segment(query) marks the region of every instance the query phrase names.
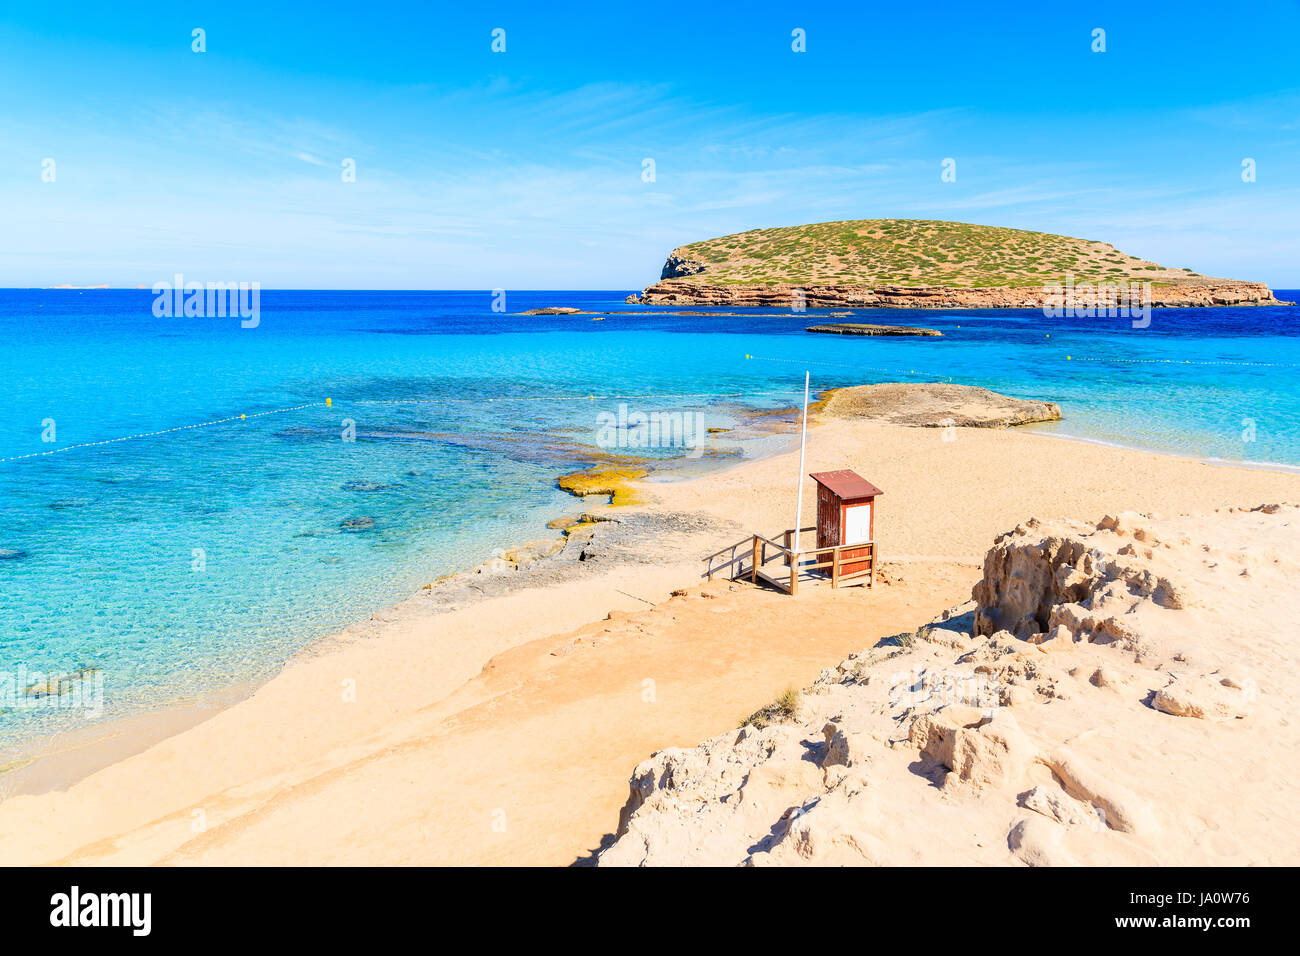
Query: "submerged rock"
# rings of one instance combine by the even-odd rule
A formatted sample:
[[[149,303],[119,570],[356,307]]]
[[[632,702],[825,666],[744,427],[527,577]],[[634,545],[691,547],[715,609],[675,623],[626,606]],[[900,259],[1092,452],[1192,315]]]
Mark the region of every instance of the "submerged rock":
[[[61,499],[49,503],[47,507],[53,510],[65,510],[82,507],[86,506],[89,502],[81,499]]]
[[[399,488],[400,486],[364,480],[354,480],[346,482],[341,486],[342,490],[356,492],[378,492],[392,490]]]
[[[374,529],[376,523],[374,518],[369,516],[364,516],[355,518],[348,519],[340,523],[340,529],[346,532],[362,532]]]

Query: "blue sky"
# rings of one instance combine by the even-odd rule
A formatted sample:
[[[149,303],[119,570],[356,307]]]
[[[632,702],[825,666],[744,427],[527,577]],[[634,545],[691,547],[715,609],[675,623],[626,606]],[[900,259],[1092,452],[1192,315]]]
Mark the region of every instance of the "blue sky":
[[[638,4],[236,3],[7,4],[0,14],[0,286],[151,284],[179,272],[199,281],[258,281],[266,288],[638,288],[655,279],[668,249],[689,241],[757,227],[851,218],[942,218],[1097,238],[1171,266],[1300,288],[1300,3],[1262,1],[1240,9],[1218,4],[994,4],[945,14],[943,4]],[[506,30],[506,53],[491,52],[491,30]],[[192,53],[192,29],[205,29],[207,53]],[[790,50],[794,28],[806,30],[807,53]],[[957,182],[941,181],[943,159],[956,159]],[[1257,161],[1257,181],[1242,183],[1244,158]],[[356,161],[356,182],[341,182],[342,161]],[[1106,29],[1106,53],[1090,49],[1097,27]],[[655,182],[641,179],[644,159],[655,160]],[[54,159],[55,182],[40,178],[45,159]]]

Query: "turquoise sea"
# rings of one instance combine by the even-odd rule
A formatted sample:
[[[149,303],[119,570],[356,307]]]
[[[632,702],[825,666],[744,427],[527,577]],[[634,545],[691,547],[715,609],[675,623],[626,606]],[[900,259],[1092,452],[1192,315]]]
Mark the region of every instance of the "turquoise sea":
[[[554,482],[597,441],[601,412],[696,412],[708,426],[730,427],[750,408],[782,408],[799,402],[806,368],[816,389],[867,382],[949,380],[1062,403],[1065,420],[1049,429],[1063,435],[1200,457],[1300,467],[1300,308],[1155,311],[1148,329],[1119,318],[1048,319],[1033,311],[871,311],[864,321],[926,325],[943,330],[944,339],[855,339],[804,333],[824,312],[790,317],[755,308],[742,317],[668,316],[622,303],[626,292],[509,292],[503,314],[489,292],[262,292],[256,329],[231,318],[157,318],[150,291],[0,291],[0,503],[0,683],[19,672],[67,673],[94,667],[103,675],[105,717],[197,697],[217,686],[264,677],[303,644],[400,600],[440,574],[475,565],[498,547],[541,536],[544,521],[578,507]],[[0,749],[85,721],[70,708],[31,707],[22,688],[0,707]],[[635,315],[518,316],[510,313],[552,305],[639,313]],[[723,453],[752,455],[772,449],[771,441],[738,446],[724,435],[710,440]],[[651,454],[680,459],[689,448],[667,448]]]

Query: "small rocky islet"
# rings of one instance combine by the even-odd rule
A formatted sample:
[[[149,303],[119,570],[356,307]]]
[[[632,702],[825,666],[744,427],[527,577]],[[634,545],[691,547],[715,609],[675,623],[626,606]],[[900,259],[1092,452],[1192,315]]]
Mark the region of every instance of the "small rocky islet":
[[[905,336],[942,337],[943,332],[933,329],[920,327],[855,323],[829,323],[806,327],[806,332],[855,336]]]

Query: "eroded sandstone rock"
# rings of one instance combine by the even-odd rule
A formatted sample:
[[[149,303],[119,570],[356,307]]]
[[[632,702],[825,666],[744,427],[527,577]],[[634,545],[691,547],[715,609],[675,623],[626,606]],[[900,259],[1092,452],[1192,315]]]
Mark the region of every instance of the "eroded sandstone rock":
[[[1057,628],[1062,628],[1075,639],[1107,643],[1135,639],[1134,627],[1124,617],[1136,603],[1146,600],[1162,608],[1181,609],[1193,603],[1189,587],[1150,567],[1149,557],[1125,552],[1115,538],[1139,534],[1151,541],[1155,536],[1145,524],[1108,516],[1093,529],[1080,522],[1058,522],[1048,527],[1031,522],[999,537],[985,559],[983,578],[971,592],[976,604],[975,633],[988,635],[1004,629],[1027,641],[1039,634],[1065,635]],[[1105,539],[1097,532],[1111,532]]]
[[[1182,676],[1171,678],[1168,684],[1156,691],[1152,699],[1152,707],[1169,715],[1215,720],[1245,719],[1250,713],[1253,695],[1249,690],[1235,687],[1228,683],[1232,678],[1216,680],[1208,676],[1196,677]]]
[[[1059,788],[1038,785],[1026,794],[1023,800],[1023,806],[1033,810],[1059,823],[1069,825],[1079,825],[1099,823],[1099,816],[1091,806],[1070,796]]]
[[[1034,756],[1034,748],[1021,731],[1013,715],[1005,710],[995,710],[990,714],[962,705],[951,705],[917,718],[909,732],[909,739],[922,753],[949,769],[959,782],[977,787],[1000,786],[1019,779]]]

